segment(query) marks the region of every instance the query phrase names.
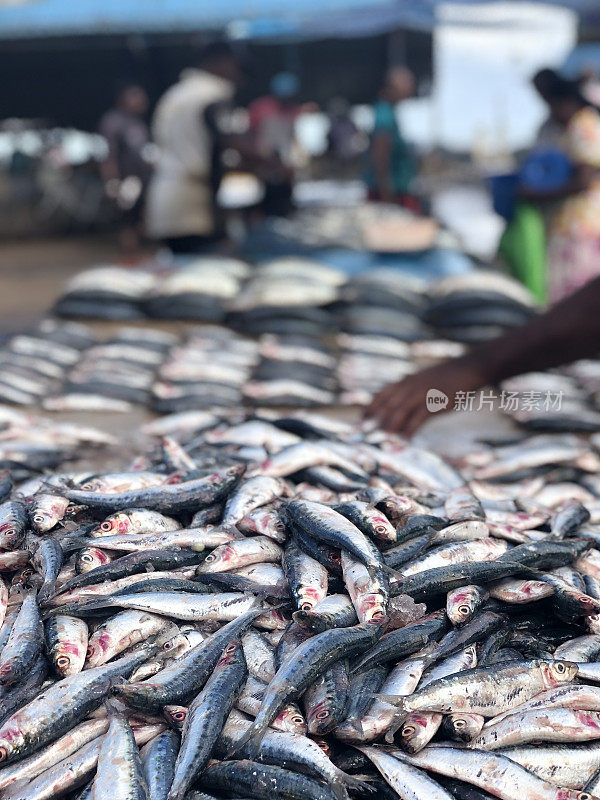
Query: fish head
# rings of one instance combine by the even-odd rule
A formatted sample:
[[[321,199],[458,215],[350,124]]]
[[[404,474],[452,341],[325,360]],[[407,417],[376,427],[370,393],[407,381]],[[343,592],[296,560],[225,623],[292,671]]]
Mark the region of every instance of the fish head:
[[[311,735],[323,735],[327,733],[331,724],[331,711],[327,697],[307,710],[307,718],[308,730]]]
[[[581,593],[576,593],[575,598],[581,606],[581,609],[585,616],[597,615],[600,611],[600,601],[588,595]]]
[[[327,740],[320,738],[314,738],[313,740],[323,751],[328,757],[331,755],[331,747]]]
[[[591,633],[596,634],[600,634],[600,614],[593,614],[585,617],[587,629]]]
[[[134,527],[131,519],[127,513],[123,512],[119,512],[106,518],[92,533],[100,535],[121,534],[126,534],[132,532]]]
[[[211,567],[217,566],[226,569],[233,567],[236,554],[235,549],[228,545],[227,543],[216,548],[206,556],[201,566],[198,571],[201,573],[211,573]]]
[[[447,610],[448,617],[454,625],[458,625],[463,624],[471,618],[473,611],[473,605],[472,598],[465,593],[460,593],[453,598],[452,601]]]
[[[111,561],[104,551],[98,548],[92,547],[85,547],[80,550],[77,556],[76,565],[76,570],[77,574],[82,574],[90,571]]]
[[[397,537],[396,530],[384,514],[375,510],[368,516],[373,527],[374,534],[379,541],[394,543],[397,541]]]
[[[278,730],[291,733],[306,735],[307,731],[307,724],[304,718],[300,712],[297,706],[289,703],[277,717],[272,726]]]
[[[104,663],[105,654],[112,645],[113,641],[112,637],[109,632],[101,627],[93,635],[89,640],[86,655],[87,666],[97,666]]]
[[[454,714],[450,719],[450,727],[455,737],[460,741],[467,742],[478,736],[482,729],[484,720],[480,715],[464,712],[459,714]]]
[[[301,612],[310,612],[323,598],[320,588],[303,585],[299,591],[299,598],[298,607]]]
[[[163,710],[163,714],[170,726],[176,730],[181,731],[186,719],[188,710],[186,707],[177,705],[166,705]]]
[[[217,663],[216,668],[223,667],[232,663],[239,657],[242,652],[242,646],[240,641],[232,641],[225,647],[219,660]]]
[[[575,678],[578,672],[578,667],[576,663],[560,660],[554,661],[544,661],[540,662],[540,666],[544,683],[547,688],[551,688],[569,683]]]
[[[16,527],[11,522],[7,522],[0,525],[0,537],[3,543],[2,545],[3,549],[12,550],[17,548],[23,537],[23,532]]]
[[[66,677],[78,673],[82,668],[86,654],[81,647],[78,646],[76,642],[61,641],[53,650],[51,654],[51,659],[54,667],[61,677]]]

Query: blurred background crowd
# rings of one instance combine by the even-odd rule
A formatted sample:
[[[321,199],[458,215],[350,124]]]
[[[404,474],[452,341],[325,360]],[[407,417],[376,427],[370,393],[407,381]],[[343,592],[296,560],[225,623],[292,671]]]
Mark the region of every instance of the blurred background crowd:
[[[96,242],[98,236],[115,243],[116,258],[131,264],[156,253],[187,254],[230,251],[243,239],[292,232],[297,210],[381,201],[440,223],[471,258],[504,263],[542,301],[560,298],[598,273],[600,249],[600,9],[587,0],[562,4],[507,2],[457,3],[336,0],[323,11],[311,0],[296,3],[294,11],[259,2],[249,15],[243,4],[230,0],[217,10],[178,0],[143,11],[135,4],[85,0],[73,16],[65,0],[0,2],[0,63],[9,77],[0,88],[0,234],[15,260],[15,239],[53,240],[66,234]]]

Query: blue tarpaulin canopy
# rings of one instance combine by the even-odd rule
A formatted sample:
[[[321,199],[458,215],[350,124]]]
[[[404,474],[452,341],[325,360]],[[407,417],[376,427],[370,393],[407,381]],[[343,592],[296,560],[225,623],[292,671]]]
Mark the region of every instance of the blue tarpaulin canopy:
[[[0,0],[0,39],[96,34],[168,33],[227,29],[230,35],[241,38],[296,39],[374,35],[398,28],[428,30],[434,26],[436,10],[440,0],[328,0],[325,4],[320,0],[203,0],[75,0]],[[549,0],[555,4],[570,7],[585,17],[600,19],[599,0]]]

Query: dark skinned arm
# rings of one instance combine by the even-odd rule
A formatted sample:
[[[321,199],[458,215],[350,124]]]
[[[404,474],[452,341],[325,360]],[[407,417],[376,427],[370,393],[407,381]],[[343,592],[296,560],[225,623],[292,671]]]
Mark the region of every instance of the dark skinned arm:
[[[456,392],[478,390],[485,386],[496,384],[510,377],[531,371],[550,369],[583,358],[595,357],[600,351],[600,278],[596,278],[540,316],[497,339],[478,346],[462,357],[450,360],[417,373],[385,388],[375,397],[366,411],[367,416],[378,418],[383,428],[410,435],[431,416],[426,407],[426,396],[429,389],[434,388],[444,392],[450,399],[446,410],[451,410]]]

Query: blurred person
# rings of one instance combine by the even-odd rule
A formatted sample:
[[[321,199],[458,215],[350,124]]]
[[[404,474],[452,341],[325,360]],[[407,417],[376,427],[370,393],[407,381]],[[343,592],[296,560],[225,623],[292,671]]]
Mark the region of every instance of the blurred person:
[[[243,70],[239,59],[231,46],[224,42],[216,42],[206,46],[201,52],[196,65],[183,71],[178,82],[166,91],[156,106],[152,127],[155,142],[159,148],[158,162],[148,192],[146,223],[149,235],[164,242],[174,253],[192,253],[211,248],[225,238],[223,215],[218,208],[216,198],[224,168],[224,154],[236,133],[232,106],[235,93],[243,79]]]
[[[364,139],[350,115],[350,104],[344,97],[335,97],[330,102],[327,109],[330,125],[327,137],[327,154],[338,163],[345,164],[351,161],[364,150]]]
[[[556,211],[553,215],[548,234],[548,281],[550,302],[556,302],[600,274],[600,112],[583,95],[577,82],[565,80],[557,76],[549,91],[546,99],[553,119],[560,125],[563,132],[562,147],[571,164],[570,176],[557,188],[547,189],[526,188],[520,190],[520,197],[535,202],[556,201]]]
[[[501,176],[491,179],[495,188],[494,209],[508,221],[499,244],[499,253],[506,263],[512,275],[525,285],[532,293],[538,302],[544,304],[547,300],[548,283],[547,268],[547,234],[557,210],[557,200],[533,201],[517,194],[521,176],[518,172],[516,176]],[[521,166],[521,172],[528,174],[533,170],[534,175],[545,175],[548,171],[548,165],[554,164],[564,150],[562,125],[553,117],[548,107],[548,113],[539,128],[532,146]],[[547,105],[556,85],[562,80],[554,70],[545,68],[537,72],[532,79],[532,84],[540,97]]]
[[[145,119],[149,104],[147,93],[144,88],[135,83],[125,83],[119,89],[116,96],[115,106],[104,114],[99,123],[99,132],[107,141],[108,153],[101,165],[101,173],[107,195],[115,202],[120,216],[121,229],[119,235],[120,246],[126,251],[135,251],[140,243],[141,223],[145,193],[150,180],[152,168],[145,156],[145,150],[149,141],[149,131]]]
[[[375,397],[365,412],[367,417],[376,417],[385,429],[410,436],[431,416],[427,408],[427,397],[431,389],[447,395],[448,403],[438,411],[449,411],[465,393],[474,392],[517,375],[551,369],[577,360],[596,357],[600,340],[600,277],[595,279],[558,303],[545,313],[496,339],[476,346],[463,356],[444,362],[408,376],[399,382],[389,385]]]
[[[276,215],[285,216],[292,208],[293,177],[295,164],[295,121],[306,108],[297,101],[300,88],[299,78],[291,72],[279,72],[270,81],[269,94],[258,98],[249,104],[248,109],[250,131],[258,153],[265,161],[265,166],[261,172],[265,193],[261,206],[263,212],[268,216]]]
[[[367,180],[370,199],[398,204],[415,211],[421,211],[421,205],[417,197],[410,192],[411,183],[417,172],[417,164],[411,149],[403,137],[396,116],[396,106],[415,94],[415,79],[413,73],[405,67],[393,67],[387,71],[378,99],[374,106],[374,125],[371,137],[369,165]]]

